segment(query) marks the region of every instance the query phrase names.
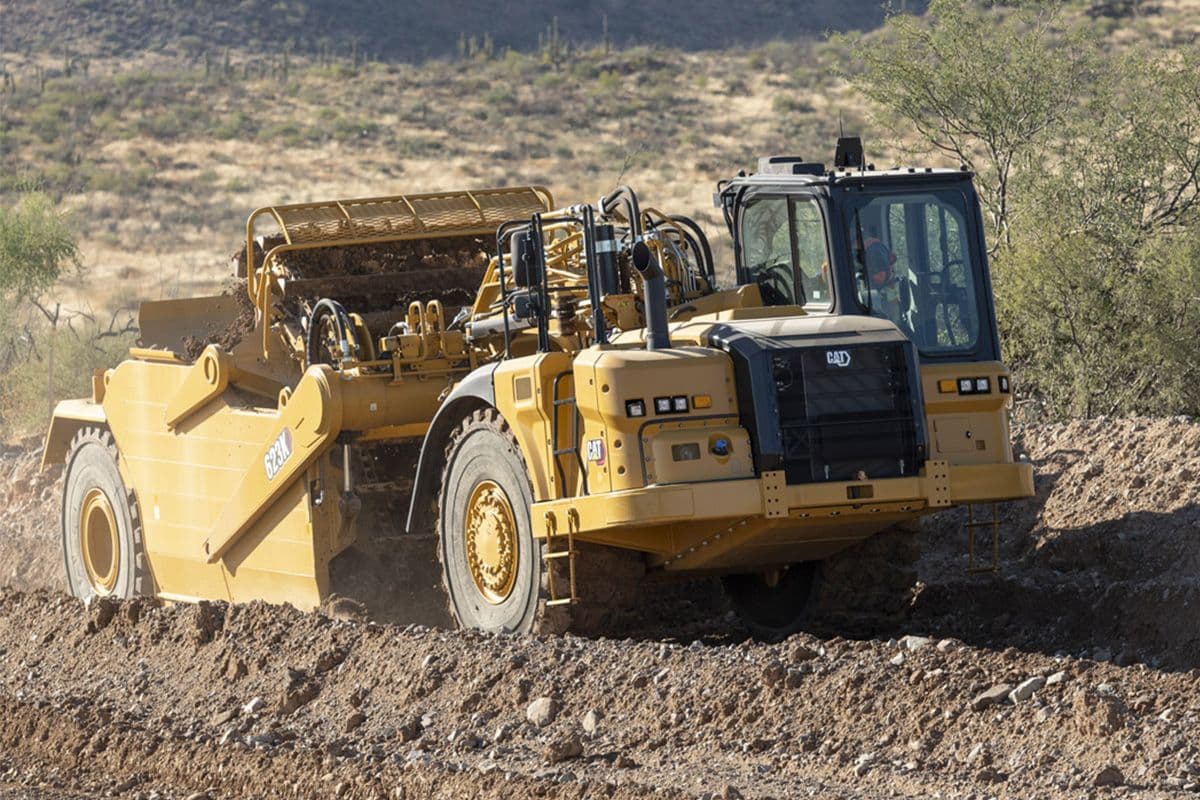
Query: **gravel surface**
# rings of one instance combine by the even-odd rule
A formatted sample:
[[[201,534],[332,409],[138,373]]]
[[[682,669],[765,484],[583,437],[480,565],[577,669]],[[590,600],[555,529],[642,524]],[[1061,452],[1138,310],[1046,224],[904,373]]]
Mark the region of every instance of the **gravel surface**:
[[[775,644],[753,641],[716,601],[697,601],[709,584],[660,592],[623,639],[489,635],[359,621],[260,604],[168,606],[142,601],[82,605],[37,583],[42,574],[57,580],[55,476],[33,478],[23,470],[37,459],[28,451],[11,451],[0,456],[0,472],[29,485],[9,495],[0,517],[0,574],[26,588],[0,590],[0,798],[106,796],[151,798],[344,797],[353,798],[496,797],[641,798],[928,797],[957,798],[1194,797],[1200,795],[1200,426],[1184,420],[1103,420],[1017,429],[1016,451],[1036,464],[1039,497],[1004,509],[1003,572],[966,577],[962,511],[928,520],[916,602],[904,621],[881,620],[852,631],[822,626]]]

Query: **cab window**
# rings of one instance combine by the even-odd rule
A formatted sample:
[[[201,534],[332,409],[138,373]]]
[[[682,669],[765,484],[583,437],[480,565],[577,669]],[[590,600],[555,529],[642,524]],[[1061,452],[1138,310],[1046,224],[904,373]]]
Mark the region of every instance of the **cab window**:
[[[810,310],[828,310],[832,305],[832,293],[829,287],[827,244],[823,219],[817,203],[809,198],[765,197],[748,202],[742,213],[739,230],[746,281],[758,284],[764,303],[768,305],[799,304]]]
[[[825,231],[822,215],[816,202],[808,199],[792,200],[793,220],[793,235],[796,246],[797,270],[804,294],[804,305],[829,309],[832,304],[832,293],[829,288],[829,270]]]
[[[974,350],[980,331],[980,307],[975,280],[979,270],[969,242],[965,200],[961,194],[950,190],[923,193],[887,194],[863,199],[848,212],[847,226],[859,303],[867,312],[890,320],[911,337],[921,351],[928,354]]]

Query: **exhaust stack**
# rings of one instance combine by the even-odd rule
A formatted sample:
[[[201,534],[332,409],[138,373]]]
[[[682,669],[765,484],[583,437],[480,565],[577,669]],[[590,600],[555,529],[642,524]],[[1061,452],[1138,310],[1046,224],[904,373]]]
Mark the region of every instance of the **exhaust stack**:
[[[667,324],[667,312],[665,279],[664,274],[657,260],[644,242],[637,242],[632,249],[632,263],[643,278],[646,325],[646,350],[653,350],[667,348],[671,346]]]

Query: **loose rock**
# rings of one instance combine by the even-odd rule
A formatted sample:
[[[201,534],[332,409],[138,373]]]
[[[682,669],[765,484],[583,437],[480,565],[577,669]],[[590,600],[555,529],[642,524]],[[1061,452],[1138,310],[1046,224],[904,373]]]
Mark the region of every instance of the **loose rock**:
[[[582,742],[577,734],[571,734],[562,738],[554,740],[547,746],[544,757],[547,762],[553,764],[580,757],[583,752]]]
[[[1045,684],[1045,679],[1040,676],[1034,676],[1022,682],[1010,692],[1009,699],[1014,703],[1024,702],[1030,699],[1036,692],[1041,690]]]
[[[1009,694],[1013,688],[1010,684],[1004,684],[997,685],[979,694],[971,701],[970,706],[972,710],[980,711],[1002,702]]]
[[[789,660],[794,663],[800,663],[820,657],[818,651],[801,642],[795,642],[789,647],[788,654]]]
[[[906,635],[900,639],[900,645],[905,649],[912,651],[923,649],[933,643],[930,638],[922,636]]]
[[[552,723],[557,717],[561,707],[558,700],[548,697],[539,697],[528,706],[526,713],[527,720],[538,727],[544,727]]]

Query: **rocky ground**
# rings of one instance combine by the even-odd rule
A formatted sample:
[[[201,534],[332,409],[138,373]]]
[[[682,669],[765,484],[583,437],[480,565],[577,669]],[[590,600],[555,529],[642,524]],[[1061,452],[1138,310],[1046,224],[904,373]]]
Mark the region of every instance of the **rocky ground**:
[[[29,450],[0,455],[0,476],[12,476],[0,518],[0,567],[6,580],[26,588],[0,590],[0,798],[473,797],[730,797],[947,798],[1188,797],[1200,792],[1200,426],[1187,420],[1101,420],[1018,429],[1016,450],[1037,465],[1038,498],[1003,510],[1002,573],[965,576],[965,535],[959,510],[928,520],[920,588],[911,616],[900,623],[879,620],[869,634],[820,627],[778,643],[753,642],[715,603],[680,603],[668,593],[628,639],[489,636],[408,625],[384,625],[261,605],[161,607],[146,601],[83,606],[42,586],[58,580],[53,476],[31,478]]]
[[[60,521],[61,467],[55,467],[45,472],[40,471],[41,443],[35,438],[16,446],[0,446],[0,585],[24,589],[41,588],[66,589],[58,536]]]

